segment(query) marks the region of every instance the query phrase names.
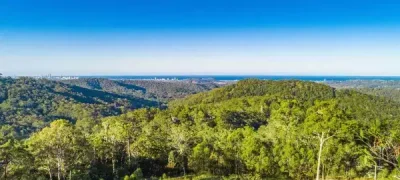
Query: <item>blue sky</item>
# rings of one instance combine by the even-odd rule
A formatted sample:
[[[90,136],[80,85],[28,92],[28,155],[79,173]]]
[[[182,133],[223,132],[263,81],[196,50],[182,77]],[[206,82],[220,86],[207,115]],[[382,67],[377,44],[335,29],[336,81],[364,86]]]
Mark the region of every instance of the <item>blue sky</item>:
[[[226,0],[132,0],[128,1],[40,0],[0,0],[0,72],[9,75],[40,75],[50,73],[56,75],[102,75],[195,74],[215,74],[310,75],[400,75],[400,6],[400,2],[392,1],[344,0],[302,0],[260,1],[248,0],[244,1]]]

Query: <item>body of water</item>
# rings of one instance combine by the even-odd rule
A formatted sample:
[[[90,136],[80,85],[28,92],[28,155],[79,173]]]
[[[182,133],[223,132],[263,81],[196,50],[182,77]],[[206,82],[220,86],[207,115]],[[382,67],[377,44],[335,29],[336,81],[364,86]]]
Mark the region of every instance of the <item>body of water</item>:
[[[153,80],[157,79],[161,80],[163,79],[167,80],[167,79],[171,80],[176,79],[176,80],[197,79],[213,79],[217,81],[233,81],[246,79],[253,78],[267,80],[295,80],[318,81],[336,81],[359,80],[400,80],[400,76],[277,76],[255,75],[251,75],[253,76],[247,75],[242,76],[230,75],[195,75],[191,76],[175,75],[177,76],[171,75],[158,75],[160,76],[155,75],[153,76],[149,75],[147,76],[79,76],[79,78],[104,78],[118,80],[130,80],[149,79],[147,80],[153,79]]]

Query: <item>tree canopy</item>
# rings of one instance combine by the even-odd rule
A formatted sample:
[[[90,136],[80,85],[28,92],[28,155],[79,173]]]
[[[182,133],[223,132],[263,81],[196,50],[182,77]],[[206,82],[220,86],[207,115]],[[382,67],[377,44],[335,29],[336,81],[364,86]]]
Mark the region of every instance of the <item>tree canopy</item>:
[[[299,81],[266,81],[249,79],[234,84],[173,101],[168,108],[162,109],[151,107],[125,111],[117,114],[105,114],[96,118],[84,117],[86,109],[79,111],[77,120],[51,120],[37,128],[25,137],[18,136],[20,126],[4,121],[0,135],[1,177],[13,179],[139,179],[147,178],[162,179],[173,177],[199,175],[218,178],[227,177],[233,179],[346,179],[360,178],[400,179],[399,151],[400,147],[400,103],[383,98],[364,94],[351,90],[339,90],[322,84]],[[4,103],[10,103],[8,91]],[[95,104],[82,103],[83,107]],[[101,104],[108,109],[107,104]]]

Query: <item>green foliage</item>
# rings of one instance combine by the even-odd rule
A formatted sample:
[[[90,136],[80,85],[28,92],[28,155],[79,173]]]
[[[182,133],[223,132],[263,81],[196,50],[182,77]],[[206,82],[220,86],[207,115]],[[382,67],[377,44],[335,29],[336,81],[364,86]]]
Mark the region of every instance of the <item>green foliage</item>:
[[[16,138],[16,133],[12,127],[7,125],[3,125],[5,126],[1,126],[0,133],[0,149],[1,171],[1,175],[2,179],[6,179],[11,178],[9,179],[25,178],[29,179],[30,175],[25,174],[25,172],[31,170],[32,160],[22,143]]]
[[[185,97],[189,95],[210,90],[219,87],[220,85],[212,83],[198,84],[191,83],[188,81],[164,81],[142,80],[115,80],[92,78],[82,78],[84,79],[70,80],[61,81],[68,84],[74,85],[85,88],[111,93],[118,94],[131,97],[140,98],[150,99],[154,100],[155,99],[159,101],[164,102],[175,99]]]
[[[0,78],[0,120],[1,124],[7,124],[13,126],[19,136],[26,136],[35,131],[44,127],[54,120],[59,119],[66,119],[72,122],[83,119],[97,120],[105,116],[116,115],[120,114],[124,111],[137,108],[144,107],[156,106],[157,102],[115,94],[73,86],[54,81],[44,80],[37,80],[29,78],[20,78],[16,79],[6,78]]]
[[[94,97],[92,102],[80,102],[73,96],[59,96],[52,93],[45,93],[45,98],[62,99],[55,103],[59,108],[40,113],[36,108],[46,101],[32,100],[34,105],[20,94],[20,91],[37,91],[27,87],[31,86],[39,89],[42,82],[26,79],[28,86],[19,84],[22,88],[8,88],[20,80],[2,79],[10,93],[0,93],[2,113],[6,113],[11,109],[19,109],[7,115],[0,132],[0,162],[8,162],[7,167],[1,166],[2,174],[17,179],[37,179],[50,177],[64,179],[139,179],[159,177],[163,179],[183,176],[187,178],[200,179],[314,179],[319,168],[320,178],[340,179],[371,177],[377,167],[377,177],[388,178],[398,176],[399,171],[400,127],[400,105],[396,102],[350,90],[338,90],[321,84],[297,81],[273,81],[247,80],[231,85],[171,102],[171,106],[166,109],[138,109],[120,114],[118,112],[93,115],[100,112],[91,108],[109,109],[111,105]],[[44,117],[53,113],[63,114],[68,120],[38,120],[38,126],[25,132],[37,131],[27,139],[19,135],[22,122],[6,119],[23,110],[28,112],[17,119],[30,119],[28,115],[37,113]],[[126,91],[125,98],[130,91],[112,87],[122,86],[121,82],[108,82],[104,80],[88,80],[85,86],[108,93],[122,91]],[[60,83],[49,82],[48,91],[56,90],[60,92],[74,94],[71,86]],[[36,109],[34,113],[27,110],[28,107]],[[136,87],[132,91],[143,91]],[[65,97],[65,105],[60,105]],[[158,84],[154,82],[153,86],[158,88]],[[12,101],[17,96],[22,96]]]
[[[327,84],[333,87],[341,89],[353,89],[356,91],[363,93],[381,97],[392,100],[393,101],[400,102],[400,83],[399,81],[389,80],[351,80],[347,81],[330,81],[324,82]]]
[[[130,176],[127,175],[122,179],[127,180],[140,180],[144,179],[142,171],[140,168],[136,169]]]
[[[43,174],[48,173],[50,177],[55,176],[63,179],[68,176],[82,176],[87,173],[86,165],[89,161],[90,157],[85,147],[89,145],[86,140],[79,131],[78,132],[72,124],[64,120],[58,120],[51,123],[50,126],[45,128],[41,131],[33,134],[26,142],[28,151],[34,156],[34,161],[37,169],[43,172]]]
[[[141,169],[139,168],[135,170],[133,174],[136,178],[138,180],[143,179],[143,173]]]
[[[324,85],[316,84],[311,82],[291,81],[266,81],[251,79],[240,81],[238,83],[222,88],[214,89],[209,92],[201,93],[197,94],[183,100],[179,100],[171,103],[171,104],[176,106],[181,104],[192,105],[204,103],[214,103],[224,101],[235,98],[247,97],[262,96],[270,95],[285,99],[298,99],[308,104],[312,104],[316,99],[322,100],[332,98],[335,96],[335,90],[332,88]]]

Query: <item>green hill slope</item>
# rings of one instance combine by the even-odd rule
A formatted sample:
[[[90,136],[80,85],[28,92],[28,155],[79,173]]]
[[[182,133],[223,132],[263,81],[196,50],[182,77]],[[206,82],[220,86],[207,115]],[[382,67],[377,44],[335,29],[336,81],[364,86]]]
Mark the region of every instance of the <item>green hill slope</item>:
[[[14,162],[10,164],[8,174],[15,179],[36,179],[54,176],[56,172],[65,178],[70,177],[77,179],[119,179],[133,177],[176,177],[188,175],[205,175],[219,179],[227,178],[242,179],[314,179],[318,171],[329,179],[361,179],[371,177],[375,172],[383,179],[400,176],[400,104],[387,99],[350,90],[338,90],[322,84],[299,81],[277,81],[245,80],[232,85],[193,95],[174,101],[165,109],[148,108],[129,111],[117,116],[101,117],[120,113],[115,111],[121,109],[115,102],[113,94],[50,81],[23,79],[15,80],[3,79],[1,98],[2,117],[6,117],[3,122],[12,125],[17,131],[26,133],[40,128],[55,117],[65,118],[70,121],[60,120],[52,122],[50,126],[35,133],[22,142],[26,146],[23,157],[15,151]],[[9,142],[14,142],[11,137],[4,136],[0,138],[1,147],[9,147]],[[1,131],[5,134],[12,132],[12,127],[2,126]],[[105,85],[92,84],[92,89]],[[106,93],[99,96],[95,93]],[[51,176],[48,171],[55,172]],[[379,165],[379,171],[374,170]]]
[[[235,84],[190,96],[186,98],[173,101],[170,104],[170,111],[177,111],[173,114],[182,117],[182,111],[187,111],[191,109],[202,109],[206,112],[218,112],[218,116],[233,117],[237,120],[241,121],[242,125],[249,125],[242,121],[264,121],[262,122],[257,122],[258,126],[261,124],[266,124],[267,120],[275,109],[279,108],[282,102],[289,101],[295,101],[304,111],[308,108],[312,106],[318,101],[333,100],[337,100],[343,107],[352,112],[354,117],[361,119],[386,118],[400,115],[400,107],[398,103],[389,99],[365,94],[352,90],[345,90],[347,89],[338,90],[327,85],[310,82],[298,81],[267,81],[250,79],[239,82]],[[205,109],[212,109],[211,111]],[[259,117],[263,117],[261,120]]]
[[[62,118],[74,121],[78,119],[87,118],[97,118],[107,116],[120,114],[124,110],[153,106],[158,104],[152,101],[116,94],[69,85],[58,82],[45,80],[36,80],[28,78],[11,79],[9,78],[0,78],[0,120],[1,124],[10,124],[20,129],[22,134],[26,134],[38,128],[40,128],[52,120]]]
[[[185,96],[206,91],[219,87],[219,85],[213,83],[201,84],[195,84],[187,82],[179,81],[161,81],[139,80],[114,80],[95,78],[83,78],[81,79],[73,80],[69,80],[61,81],[64,83],[78,86],[90,89],[113,93],[126,95],[132,97],[136,97],[148,99],[156,99],[163,102],[179,98],[187,97]]]
[[[238,98],[250,97],[255,96],[276,96],[286,98],[295,98],[303,100],[308,102],[312,102],[317,99],[327,99],[335,97],[335,89],[325,85],[310,82],[298,81],[267,81],[252,79],[240,81],[238,83],[234,84],[221,88],[212,90],[208,92],[200,93],[189,97],[185,99],[175,101],[170,104],[174,105],[179,104],[183,104],[192,105],[202,103],[214,103],[231,99]]]
[[[331,138],[326,143],[322,154],[323,162],[329,177],[336,179],[340,177],[352,178],[359,177],[366,177],[374,168],[364,160],[375,156],[371,155],[374,150],[369,148],[377,138],[395,138],[386,141],[394,144],[388,145],[385,153],[389,153],[392,161],[397,162],[396,153],[391,146],[400,147],[400,138],[396,137],[400,129],[400,105],[396,102],[384,98],[373,96],[350,90],[338,90],[323,84],[299,81],[278,81],[244,80],[232,85],[193,95],[183,99],[173,101],[167,110],[160,113],[144,127],[139,139],[146,139],[145,142],[136,142],[136,147],[140,147],[142,152],[152,152],[160,146],[157,142],[149,146],[146,142],[159,137],[165,137],[173,142],[166,141],[158,151],[157,155],[161,160],[168,161],[170,153],[185,149],[184,159],[187,158],[187,168],[196,172],[216,175],[249,174],[256,174],[261,179],[310,179],[315,177],[318,151],[318,136],[329,134]],[[394,173],[395,166],[388,164],[384,167],[387,174]],[[175,166],[179,170],[183,171],[180,166]]]

